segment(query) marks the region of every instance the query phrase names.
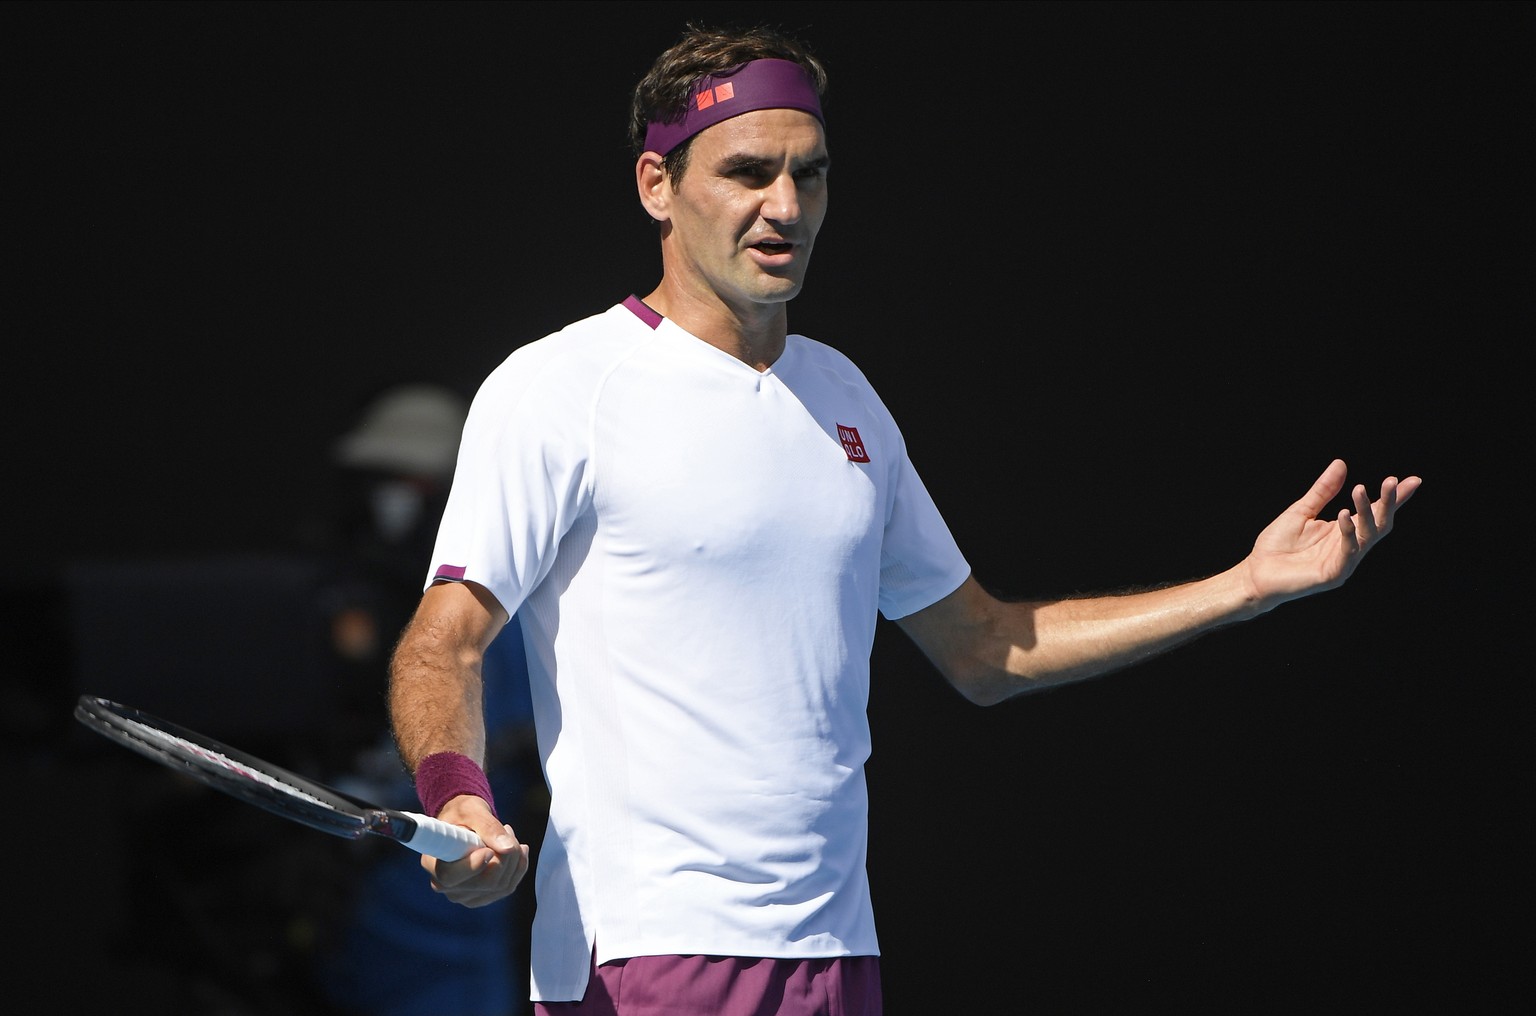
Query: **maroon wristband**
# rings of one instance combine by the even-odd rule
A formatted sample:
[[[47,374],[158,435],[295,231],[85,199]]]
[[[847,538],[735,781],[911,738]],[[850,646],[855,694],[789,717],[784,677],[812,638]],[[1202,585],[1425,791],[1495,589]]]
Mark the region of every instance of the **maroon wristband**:
[[[482,768],[470,758],[462,754],[450,751],[431,754],[422,759],[415,771],[416,790],[426,815],[435,818],[451,798],[466,794],[481,797],[495,816],[496,808],[488,779]]]

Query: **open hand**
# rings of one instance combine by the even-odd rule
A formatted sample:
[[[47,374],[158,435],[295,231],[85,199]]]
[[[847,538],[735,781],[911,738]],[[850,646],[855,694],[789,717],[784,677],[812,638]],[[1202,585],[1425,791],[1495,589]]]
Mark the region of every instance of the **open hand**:
[[[1334,519],[1320,515],[1343,488],[1348,473],[1345,461],[1334,459],[1305,494],[1261,532],[1247,560],[1250,581],[1260,603],[1267,607],[1341,585],[1352,573],[1367,552],[1391,531],[1397,509],[1407,502],[1421,484],[1420,476],[1388,477],[1382,481],[1379,498],[1372,503],[1365,485],[1356,485],[1350,494],[1354,509],[1342,508]]]

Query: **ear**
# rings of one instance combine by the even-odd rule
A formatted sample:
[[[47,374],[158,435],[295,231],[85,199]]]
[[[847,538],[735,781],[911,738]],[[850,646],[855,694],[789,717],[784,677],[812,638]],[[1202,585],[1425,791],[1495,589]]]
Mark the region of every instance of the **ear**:
[[[642,205],[650,216],[658,222],[668,222],[671,193],[668,177],[662,165],[662,157],[655,152],[644,152],[637,161],[635,170],[638,195]]]

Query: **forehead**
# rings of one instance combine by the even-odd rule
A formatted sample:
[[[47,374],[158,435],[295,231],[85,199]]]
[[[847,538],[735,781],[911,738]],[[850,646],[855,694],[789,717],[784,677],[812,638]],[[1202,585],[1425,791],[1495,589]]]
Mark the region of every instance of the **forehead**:
[[[740,156],[753,156],[776,160],[806,161],[827,157],[825,129],[817,118],[803,111],[791,109],[764,109],[749,112],[724,121],[708,128],[696,136],[693,143],[692,157],[712,160]]]

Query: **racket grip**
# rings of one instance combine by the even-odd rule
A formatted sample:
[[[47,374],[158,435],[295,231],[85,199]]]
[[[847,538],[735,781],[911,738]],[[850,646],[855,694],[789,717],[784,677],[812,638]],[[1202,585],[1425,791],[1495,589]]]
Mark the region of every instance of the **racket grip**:
[[[465,827],[448,823],[414,812],[403,812],[416,823],[416,829],[409,840],[401,841],[403,845],[420,853],[444,860],[458,860],[484,843],[475,832]]]

